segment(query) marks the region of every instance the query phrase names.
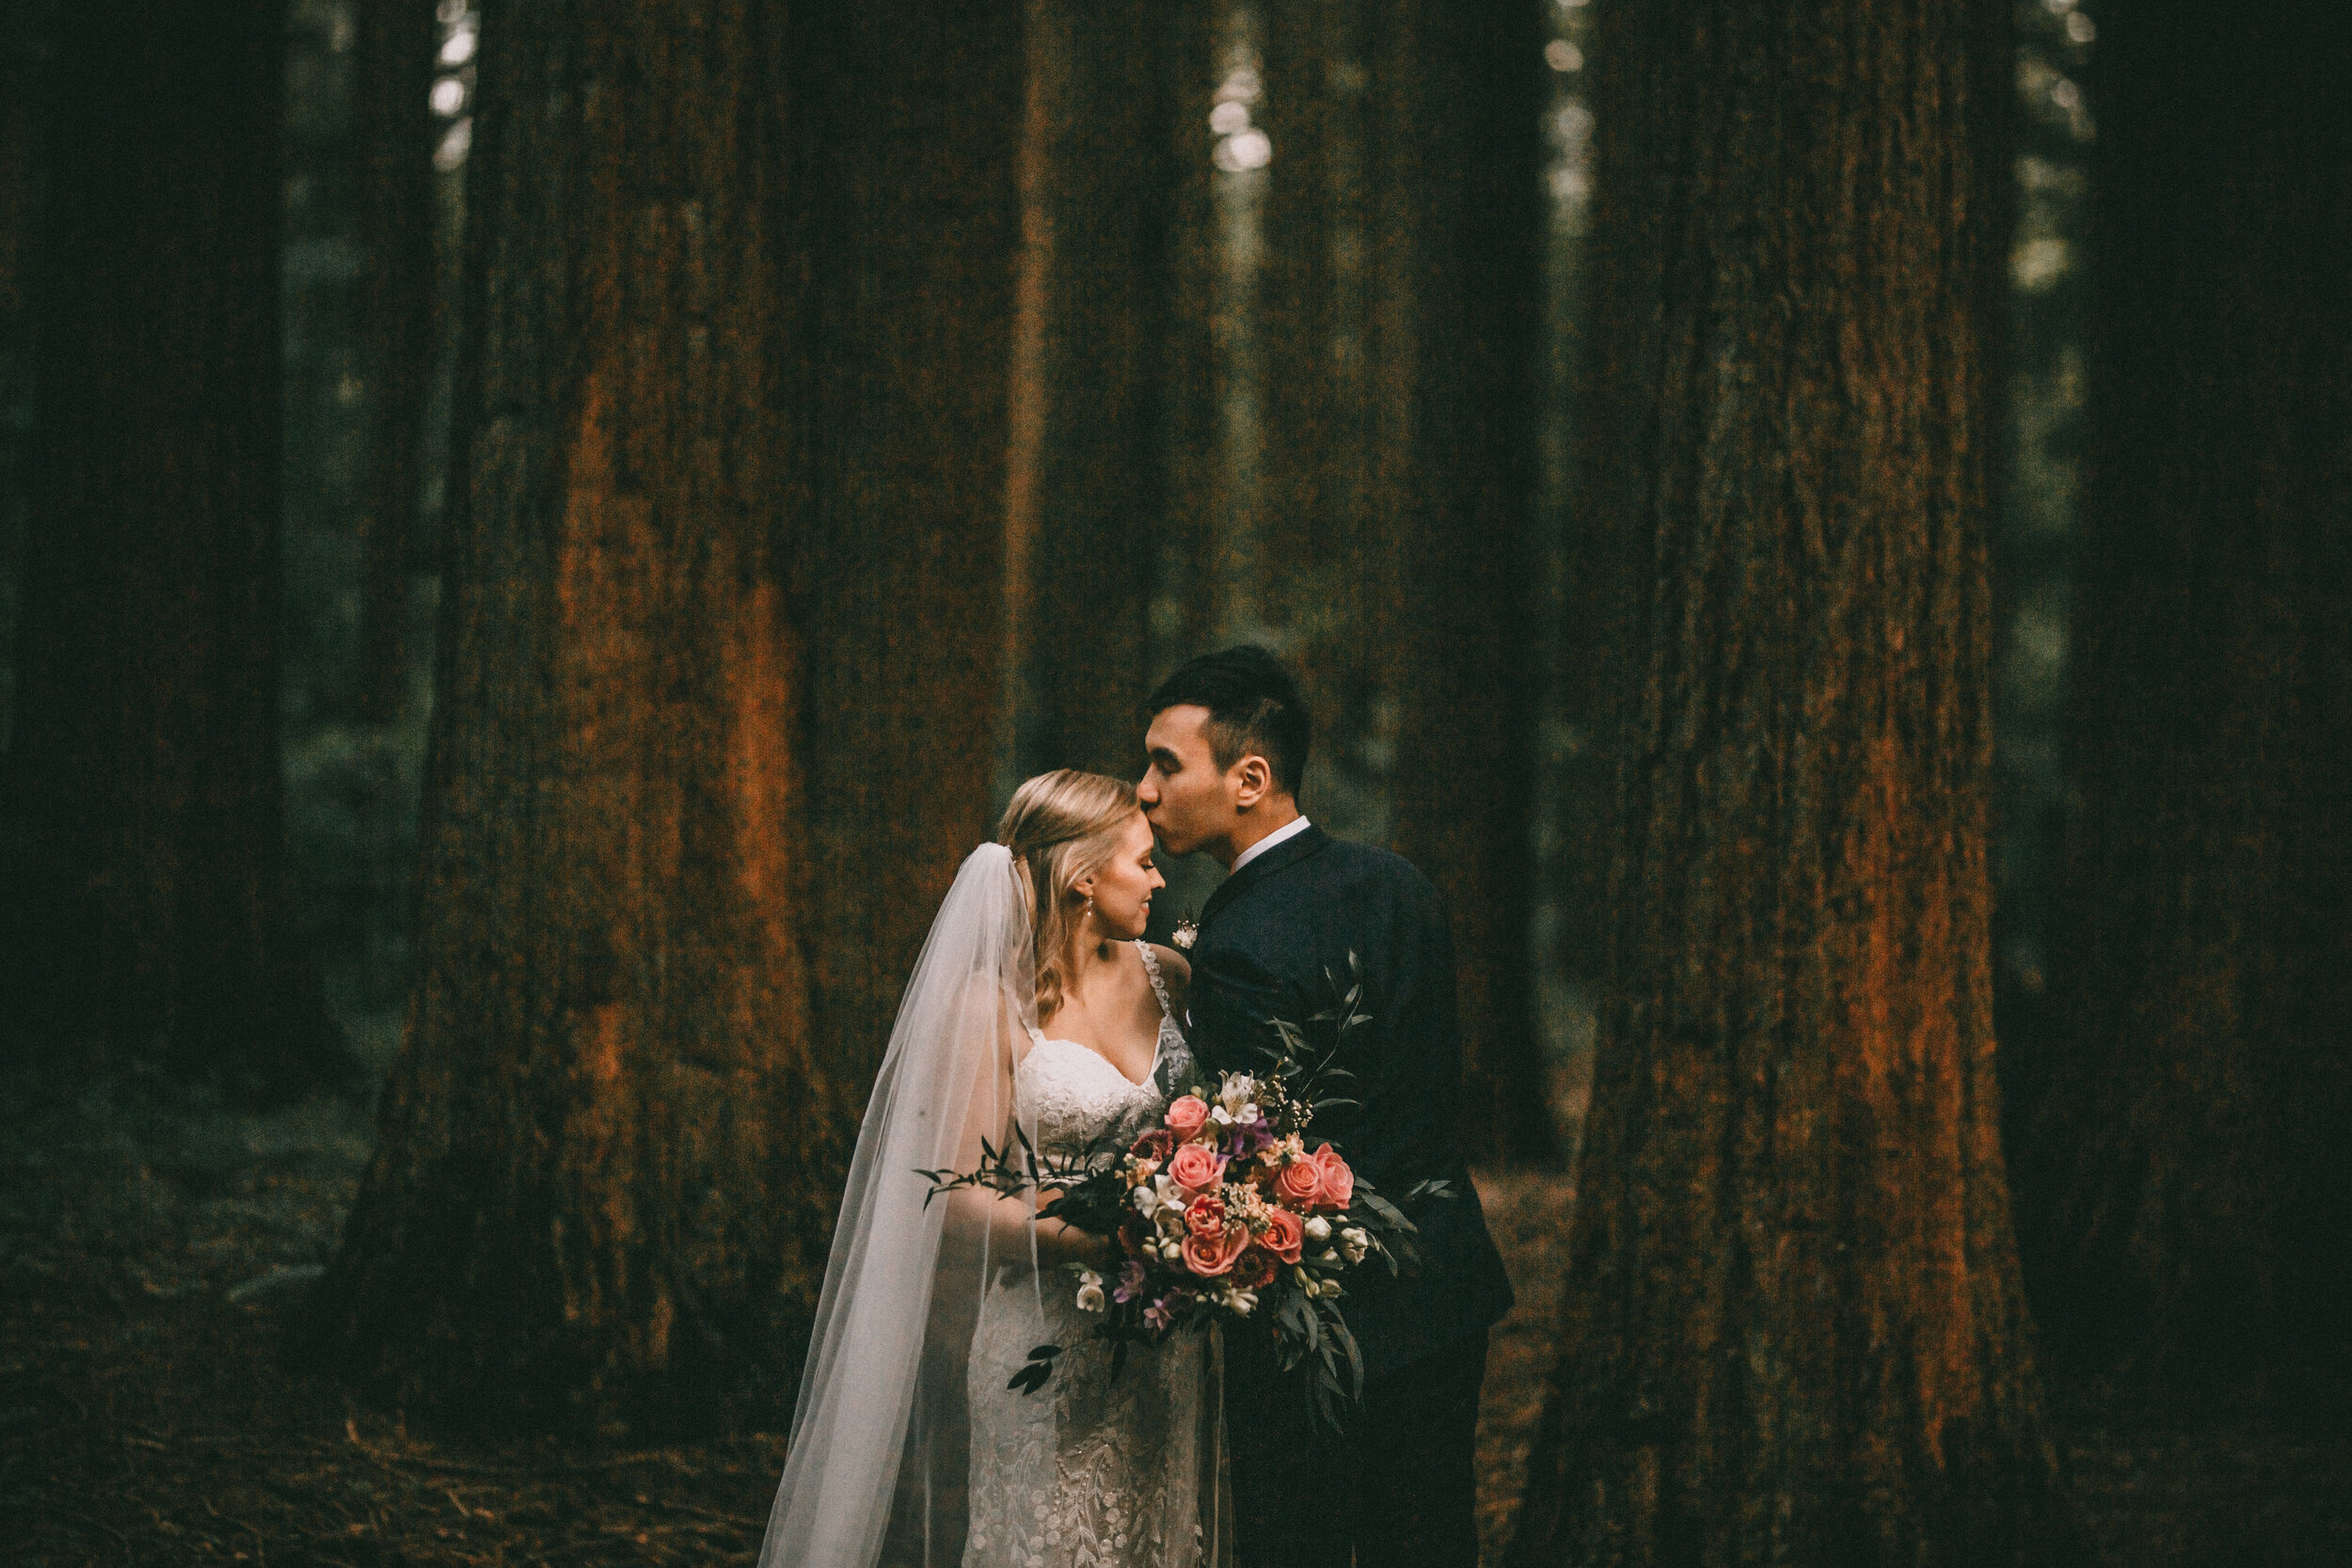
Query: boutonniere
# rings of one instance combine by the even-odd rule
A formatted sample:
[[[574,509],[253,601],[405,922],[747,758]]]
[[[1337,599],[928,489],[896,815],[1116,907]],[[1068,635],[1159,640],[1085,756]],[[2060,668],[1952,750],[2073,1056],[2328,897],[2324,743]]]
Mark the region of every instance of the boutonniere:
[[[1180,918],[1172,931],[1172,942],[1178,950],[1188,953],[1194,945],[1198,937],[1198,926],[1190,914]]]

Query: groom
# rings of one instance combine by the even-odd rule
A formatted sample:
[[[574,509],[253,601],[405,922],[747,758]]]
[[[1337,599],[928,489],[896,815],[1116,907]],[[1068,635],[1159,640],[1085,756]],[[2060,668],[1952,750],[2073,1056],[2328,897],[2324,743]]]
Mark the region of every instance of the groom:
[[[1328,1135],[1365,1180],[1393,1201],[1422,1179],[1450,1179],[1456,1196],[1414,1205],[1422,1262],[1419,1277],[1392,1278],[1377,1265],[1353,1273],[1343,1310],[1363,1354],[1364,1395],[1339,1438],[1311,1428],[1296,1379],[1279,1374],[1271,1346],[1256,1334],[1227,1337],[1225,1413],[1237,1515],[1234,1537],[1243,1568],[1475,1567],[1472,1442],[1489,1326],[1511,1307],[1511,1291],[1455,1139],[1461,1064],[1453,956],[1446,913],[1427,879],[1389,850],[1330,838],[1300,814],[1296,799],[1311,739],[1308,711],[1290,674],[1263,648],[1243,646],[1192,659],[1153,692],[1139,800],[1168,853],[1207,852],[1231,870],[1200,913],[1188,1001],[1195,1053],[1212,1073],[1247,1067],[1271,1016],[1301,1022],[1329,1001],[1325,971],[1344,976],[1351,951],[1360,961],[1368,1023],[1349,1032],[1338,1066],[1354,1074],[1360,1107],[1317,1119],[1314,1141]]]

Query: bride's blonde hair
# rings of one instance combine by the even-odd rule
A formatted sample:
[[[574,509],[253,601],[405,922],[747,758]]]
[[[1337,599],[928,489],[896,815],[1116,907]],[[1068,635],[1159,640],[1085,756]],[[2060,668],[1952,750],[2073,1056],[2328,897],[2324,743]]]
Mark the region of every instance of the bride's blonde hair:
[[[1118,834],[1140,809],[1134,784],[1120,779],[1072,769],[1060,769],[1029,778],[1017,789],[998,827],[996,841],[1009,848],[1031,912],[1036,973],[1036,1006],[1041,1022],[1059,1009],[1070,976],[1070,947],[1075,928],[1068,909],[1075,882],[1104,866],[1117,847]]]

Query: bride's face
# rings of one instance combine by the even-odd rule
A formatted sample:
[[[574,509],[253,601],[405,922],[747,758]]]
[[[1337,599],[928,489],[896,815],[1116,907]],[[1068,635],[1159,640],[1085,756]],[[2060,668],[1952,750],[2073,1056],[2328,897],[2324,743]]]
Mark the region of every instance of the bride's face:
[[[1153,862],[1153,835],[1150,825],[1139,811],[1121,832],[1119,845],[1106,863],[1076,886],[1081,895],[1092,897],[1095,922],[1105,936],[1124,940],[1142,936],[1148,921],[1152,895],[1166,883]]]

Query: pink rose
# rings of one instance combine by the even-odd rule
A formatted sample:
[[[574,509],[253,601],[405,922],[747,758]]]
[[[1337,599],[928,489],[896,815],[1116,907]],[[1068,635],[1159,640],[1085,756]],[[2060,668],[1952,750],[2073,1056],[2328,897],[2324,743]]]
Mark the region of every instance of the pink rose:
[[[1324,1174],[1319,1164],[1312,1159],[1302,1159],[1283,1167],[1274,1179],[1277,1198],[1286,1207],[1305,1211],[1314,1207],[1323,1183]]]
[[[1177,1185],[1198,1192],[1213,1188],[1219,1183],[1227,1162],[1226,1157],[1205,1145],[1187,1143],[1177,1148],[1169,1163],[1166,1173]]]
[[[1129,1150],[1131,1155],[1158,1164],[1165,1164],[1172,1152],[1178,1141],[1176,1135],[1168,1128],[1150,1130],[1137,1138]]]
[[[1164,1116],[1165,1124],[1179,1140],[1189,1140],[1199,1132],[1209,1117],[1209,1106],[1200,1097],[1188,1094],[1180,1097],[1170,1103]]]
[[[1319,1200],[1322,1207],[1344,1211],[1352,1201],[1354,1177],[1352,1171],[1331,1145],[1327,1141],[1314,1153],[1311,1160],[1321,1176]]]
[[[1247,1229],[1237,1227],[1232,1233],[1212,1235],[1187,1234],[1182,1244],[1182,1258],[1186,1268],[1197,1276],[1211,1277],[1227,1273],[1249,1243]]]
[[[1222,1198],[1213,1196],[1206,1196],[1196,1198],[1184,1212],[1187,1230],[1192,1234],[1222,1235],[1227,1226],[1227,1210]]]
[[[1282,1262],[1296,1263],[1301,1257],[1304,1238],[1303,1223],[1297,1215],[1285,1209],[1276,1208],[1268,1212],[1269,1226],[1259,1244]]]

